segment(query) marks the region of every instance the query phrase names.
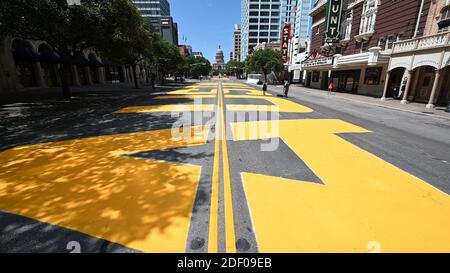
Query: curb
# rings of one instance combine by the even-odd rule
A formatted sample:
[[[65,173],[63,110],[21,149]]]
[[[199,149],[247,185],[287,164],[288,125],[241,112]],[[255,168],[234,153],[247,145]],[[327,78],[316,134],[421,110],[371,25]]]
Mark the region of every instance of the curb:
[[[367,102],[359,100],[347,98],[344,97],[334,96],[334,98],[350,101],[379,107],[388,109],[393,110],[409,113],[426,116],[448,120],[450,120],[450,117],[443,116],[427,113],[410,110],[393,107],[369,102]],[[312,92],[308,90],[302,91],[300,89],[300,92],[304,92],[311,95],[320,97],[321,95],[322,94],[317,94]],[[269,90],[273,92],[278,92],[277,90],[273,90],[273,88],[269,87]],[[255,85],[246,83],[244,84],[251,85],[254,87],[259,85]],[[302,98],[298,98],[296,99],[300,99]],[[293,91],[292,88],[291,91]]]

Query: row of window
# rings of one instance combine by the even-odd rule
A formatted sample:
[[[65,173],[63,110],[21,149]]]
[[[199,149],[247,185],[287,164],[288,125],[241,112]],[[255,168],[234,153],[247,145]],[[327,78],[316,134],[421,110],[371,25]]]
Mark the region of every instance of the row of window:
[[[257,37],[259,33],[259,36],[269,36],[269,32],[250,32],[249,35],[251,37]],[[279,35],[279,33],[277,32],[270,32],[270,36],[273,37],[278,37]]]
[[[250,14],[250,16],[280,16],[280,12],[276,12],[262,11],[261,12],[255,11],[251,11]]]
[[[266,2],[278,3],[279,5],[280,1],[281,0],[250,0],[250,3],[259,3],[257,2],[268,3]]]
[[[266,18],[260,18],[258,21],[258,18],[251,18],[249,21],[249,23],[271,23],[269,22],[274,23],[278,23],[281,21],[277,18],[270,18],[272,19]]]
[[[379,6],[379,0],[369,0],[364,4],[360,23],[359,34],[363,34],[372,33],[375,31],[375,26],[378,4]],[[341,27],[341,40],[350,40],[351,36],[353,15],[353,10],[349,10],[344,13],[344,18]],[[384,49],[392,49],[393,44],[394,42],[402,40],[403,33],[399,33],[396,35],[392,35],[385,37],[380,38],[379,45],[381,47]],[[450,20],[450,7],[443,10],[440,18],[440,22]],[[449,23],[440,25],[439,32],[445,32],[450,30],[450,21]],[[316,33],[319,34],[320,32],[318,26]]]
[[[272,4],[273,5],[263,4],[260,5],[252,4],[250,5],[250,9],[279,9],[280,5],[276,5]]]
[[[279,28],[279,26],[277,25],[250,25],[249,28],[251,30],[270,30],[268,29],[273,30],[278,30]]]
[[[271,39],[265,38],[259,38],[261,39],[251,38],[253,39],[249,39],[249,43],[252,44],[256,44],[272,42],[278,42],[279,40],[279,38],[269,38]]]

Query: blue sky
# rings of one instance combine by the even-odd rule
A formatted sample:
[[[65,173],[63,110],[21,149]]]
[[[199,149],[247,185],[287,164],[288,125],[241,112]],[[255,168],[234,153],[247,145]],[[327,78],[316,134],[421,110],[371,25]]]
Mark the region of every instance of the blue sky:
[[[220,44],[224,50],[226,63],[228,62],[230,53],[233,46],[233,34],[234,24],[240,24],[240,10],[241,0],[169,0],[171,7],[171,15],[178,24],[179,30],[179,43],[183,45],[183,36],[187,36],[187,43],[193,47],[193,51],[200,51],[213,63],[215,54]]]

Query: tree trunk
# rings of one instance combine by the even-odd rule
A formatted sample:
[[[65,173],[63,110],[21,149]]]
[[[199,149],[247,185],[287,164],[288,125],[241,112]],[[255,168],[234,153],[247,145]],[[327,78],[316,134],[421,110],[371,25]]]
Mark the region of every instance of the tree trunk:
[[[134,81],[135,85],[135,89],[139,89],[138,78],[136,72],[136,65],[134,65],[132,66],[133,72]]]

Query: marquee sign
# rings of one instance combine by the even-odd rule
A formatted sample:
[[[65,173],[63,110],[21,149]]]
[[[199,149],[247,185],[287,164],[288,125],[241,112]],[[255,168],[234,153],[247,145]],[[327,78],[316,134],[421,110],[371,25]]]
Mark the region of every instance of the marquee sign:
[[[335,43],[339,42],[339,38],[341,22],[342,10],[342,0],[328,0],[327,13],[326,21],[325,42],[328,43]]]
[[[289,42],[291,38],[291,24],[287,24],[283,27],[282,36],[282,44],[281,42],[282,55],[283,63],[288,63],[289,61]]]
[[[306,68],[307,67],[324,66],[328,65],[332,65],[333,63],[333,57],[325,57],[327,58],[322,58],[309,60],[302,62],[302,67]]]

